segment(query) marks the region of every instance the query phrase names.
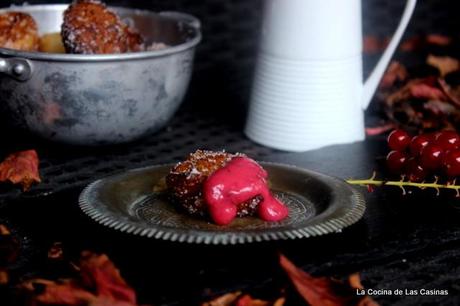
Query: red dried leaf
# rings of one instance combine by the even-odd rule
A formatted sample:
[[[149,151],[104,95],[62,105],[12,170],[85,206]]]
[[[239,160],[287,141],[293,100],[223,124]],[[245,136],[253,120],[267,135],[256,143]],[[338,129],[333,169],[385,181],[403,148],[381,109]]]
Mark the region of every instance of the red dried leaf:
[[[401,51],[408,52],[412,52],[422,48],[425,44],[425,42],[426,42],[424,38],[420,36],[414,36],[406,40],[401,43],[399,48]]]
[[[253,298],[251,295],[247,294],[244,295],[240,292],[234,292],[232,293],[228,293],[216,298],[212,300],[201,304],[201,306],[283,306],[285,302],[285,298],[281,297],[274,302],[267,301]]]
[[[9,229],[5,226],[0,224],[0,266],[6,266],[11,263],[15,262],[19,254],[20,245],[17,239],[10,233]]]
[[[324,277],[313,277],[296,266],[285,257],[286,256],[280,255],[280,264],[287,274],[295,287],[304,300],[312,306],[349,306],[353,305],[368,306],[377,306],[378,304],[368,297],[356,295],[356,289],[361,289],[362,287],[358,275],[352,275],[347,284],[336,280]]]
[[[84,252],[82,255],[82,259],[80,263],[80,270],[84,287],[94,288],[98,296],[103,296],[112,298],[113,300],[129,302],[129,303],[136,304],[136,293],[132,288],[128,286],[124,279],[121,276],[119,271],[106,255],[96,255],[89,252]]]
[[[94,300],[93,300],[89,306],[137,306],[129,302],[124,301],[114,300],[111,298],[109,297],[99,296]]]
[[[97,298],[95,295],[81,288],[72,281],[55,282],[41,279],[36,279],[24,283],[21,287],[33,295],[32,300],[33,305],[66,305],[71,306],[88,305]]]
[[[413,97],[418,99],[435,100],[439,100],[444,101],[448,99],[446,95],[445,95],[443,91],[433,86],[427,85],[429,84],[420,83],[418,84],[412,84],[409,89],[412,96]]]
[[[0,268],[0,286],[3,286],[8,284],[9,280],[9,275],[7,270],[2,268]]]
[[[451,44],[453,39],[447,36],[436,34],[430,34],[426,36],[426,40],[428,44],[436,45],[441,46],[447,46]]]
[[[429,55],[427,59],[427,64],[432,66],[436,68],[440,71],[441,76],[443,77],[452,72],[456,71],[460,69],[460,61],[454,58],[446,56],[439,56]]]
[[[389,88],[393,86],[396,82],[397,81],[403,81],[407,79],[408,75],[408,73],[406,69],[403,65],[396,61],[393,61],[389,66],[382,79],[380,84],[380,88],[384,89],[385,88]]]
[[[400,89],[391,94],[385,98],[385,103],[387,107],[391,108],[400,103],[409,101],[412,98],[423,100],[435,100],[448,101],[449,99],[445,92],[437,87],[439,84],[438,79],[434,77],[428,77],[420,79],[415,79],[410,81],[404,86]]]
[[[460,107],[460,87],[454,88],[453,88],[447,84],[447,82],[443,79],[439,79],[438,81],[441,87],[448,98],[450,102],[451,102],[458,107]]]
[[[31,295],[31,305],[52,305],[75,306],[137,306],[136,301],[136,294],[126,283],[121,277],[118,270],[106,255],[96,255],[85,251],[82,255],[80,271],[81,275],[81,279],[70,279],[58,281],[52,281],[40,279],[33,280],[23,283],[20,287]]]
[[[242,294],[241,292],[231,292],[233,293],[228,293],[218,297],[210,301],[202,303],[201,306],[230,306],[234,304]]]
[[[366,53],[376,53],[381,52],[384,48],[381,42],[376,36],[368,35],[363,38],[363,52]]]
[[[4,182],[9,181],[15,184],[21,184],[24,191],[28,191],[33,183],[38,183],[41,181],[38,168],[39,164],[38,156],[35,150],[29,150],[14,153],[8,156],[0,165],[0,181]]]
[[[380,135],[387,132],[392,130],[396,128],[396,125],[393,123],[388,123],[383,125],[374,127],[366,127],[365,130],[367,136],[375,136]]]
[[[55,242],[48,251],[48,257],[49,259],[58,260],[62,260],[63,258],[63,254],[62,243],[60,242]]]

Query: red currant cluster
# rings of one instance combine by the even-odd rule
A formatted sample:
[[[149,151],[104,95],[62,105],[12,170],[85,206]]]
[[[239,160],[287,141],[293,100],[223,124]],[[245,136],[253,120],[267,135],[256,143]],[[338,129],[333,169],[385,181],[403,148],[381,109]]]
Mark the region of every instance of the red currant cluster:
[[[409,181],[416,182],[422,182],[429,174],[438,175],[446,175],[449,180],[460,176],[460,137],[455,131],[446,131],[430,134],[422,134],[411,138],[404,130],[395,130],[390,133],[387,140],[389,147],[393,150],[387,156],[386,160],[388,169],[395,174],[404,174]]]

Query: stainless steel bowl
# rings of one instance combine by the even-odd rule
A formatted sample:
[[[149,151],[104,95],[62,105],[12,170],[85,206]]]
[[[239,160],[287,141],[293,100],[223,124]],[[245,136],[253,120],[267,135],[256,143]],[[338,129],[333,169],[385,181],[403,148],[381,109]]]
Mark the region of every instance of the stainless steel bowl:
[[[195,46],[201,41],[200,22],[192,16],[176,12],[155,13],[148,11],[124,8],[112,8],[125,20],[137,28],[146,39],[147,44],[160,41],[169,46],[161,50],[122,54],[100,55],[53,54],[33,52],[23,52],[0,47],[0,104],[5,108],[4,112],[16,124],[44,138],[72,144],[85,145],[96,145],[122,143],[134,140],[163,127],[179,107],[187,89],[191,74]],[[0,13],[8,11],[20,11],[30,13],[37,21],[41,34],[60,31],[63,12],[68,5],[33,5],[1,9]]]

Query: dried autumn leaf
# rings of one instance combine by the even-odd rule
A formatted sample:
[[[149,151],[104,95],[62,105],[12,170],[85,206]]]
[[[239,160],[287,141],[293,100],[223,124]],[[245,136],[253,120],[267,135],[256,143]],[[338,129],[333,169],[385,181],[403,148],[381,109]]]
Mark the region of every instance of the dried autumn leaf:
[[[412,52],[422,48],[425,44],[425,40],[424,37],[418,36],[414,36],[404,41],[400,44],[399,49],[404,52]]]
[[[280,257],[280,264],[291,280],[298,292],[309,305],[314,306],[349,306],[353,305],[364,306],[378,306],[378,304],[369,297],[356,295],[356,289],[361,289],[362,287],[358,275],[352,275],[347,283],[340,282],[340,281],[325,277],[314,277],[297,267],[282,254]]]
[[[439,79],[438,81],[441,87],[448,98],[452,103],[458,107],[460,107],[460,86],[455,87],[451,87],[444,79]]]
[[[387,106],[392,107],[396,104],[409,100],[411,98],[433,100],[438,100],[447,101],[448,99],[444,91],[438,88],[438,82],[437,78],[433,77],[425,77],[427,78],[415,79],[411,80],[404,86],[387,97],[386,96],[385,103]]]
[[[55,281],[41,279],[37,279],[25,282],[19,287],[28,292],[31,297],[31,305],[52,305],[75,306],[137,306],[136,301],[136,294],[126,283],[121,277],[118,270],[106,255],[96,255],[89,252],[83,252],[79,270],[81,274],[81,278],[77,279],[70,279]]]
[[[274,302],[267,301],[253,298],[251,295],[247,294],[242,295],[240,291],[236,292],[228,293],[214,299],[214,300],[207,302],[201,304],[201,306],[284,306],[285,300],[283,297],[278,299]]]
[[[436,34],[430,34],[426,36],[426,40],[428,44],[436,45],[441,46],[447,46],[451,44],[453,39],[447,36]]]
[[[9,275],[7,270],[6,269],[0,268],[0,286],[7,285],[9,281]]]
[[[421,83],[417,84],[413,84],[409,89],[410,89],[411,96],[418,99],[435,100],[439,100],[444,101],[448,99],[446,95],[445,95],[443,91],[431,85]]]
[[[17,239],[14,237],[6,226],[0,224],[0,266],[6,266],[12,262],[16,261],[18,254],[19,256],[20,245]]]
[[[432,66],[436,68],[440,71],[441,76],[443,77],[452,72],[456,71],[460,69],[460,61],[454,58],[446,56],[439,56],[429,55],[427,59],[427,64]]]
[[[392,87],[397,81],[403,81],[407,79],[408,75],[408,73],[405,67],[400,63],[396,61],[393,61],[389,66],[383,77],[379,86],[383,89]]]
[[[8,156],[0,165],[0,181],[4,182],[9,181],[15,184],[21,184],[24,191],[28,191],[33,183],[38,183],[41,181],[38,168],[39,164],[38,156],[35,150],[28,150],[14,153]]]
[[[204,303],[203,302],[201,306],[230,306],[234,304],[238,299],[238,298],[243,293],[239,292],[231,292],[233,293],[228,293],[218,297],[210,301]]]
[[[376,36],[368,35],[363,38],[363,52],[366,53],[376,53],[381,52],[384,48],[381,43],[381,42]]]
[[[34,279],[21,285],[21,288],[27,290],[32,296],[32,303],[40,305],[63,305],[70,306],[89,305],[92,301],[96,299],[96,296],[90,292],[78,286],[74,281],[68,280],[57,282],[40,279]]]
[[[393,123],[387,123],[382,125],[373,127],[366,127],[365,130],[367,136],[375,136],[383,134],[392,130],[396,128],[396,125]]]
[[[128,286],[124,279],[121,276],[119,271],[106,255],[98,255],[88,252],[83,252],[80,264],[80,270],[83,283],[85,287],[94,288],[98,296],[103,296],[110,297],[118,301],[125,301],[136,305],[136,293],[132,288]]]
[[[48,251],[48,257],[49,259],[58,260],[62,260],[63,258],[63,254],[62,243],[60,242],[55,242]]]

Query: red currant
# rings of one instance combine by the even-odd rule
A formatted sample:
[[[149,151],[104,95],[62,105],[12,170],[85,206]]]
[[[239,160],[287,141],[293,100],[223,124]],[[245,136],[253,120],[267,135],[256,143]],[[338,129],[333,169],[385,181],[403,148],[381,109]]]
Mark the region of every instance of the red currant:
[[[416,159],[412,157],[408,159],[405,170],[406,170],[406,174],[410,182],[421,182],[426,178],[427,174],[426,170],[420,165]]]
[[[460,137],[456,132],[452,131],[444,131],[437,137],[436,142],[445,150],[451,150],[458,149],[460,146]]]
[[[425,146],[427,146],[430,142],[430,137],[429,137],[425,135],[420,135],[413,137],[410,144],[410,148],[411,154],[415,157],[420,156],[421,152]]]
[[[444,164],[446,172],[446,174],[450,177],[455,177],[460,176],[460,150],[456,149],[458,150],[453,150],[447,153],[447,154],[444,160]]]
[[[403,153],[399,151],[391,151],[387,156],[386,160],[388,169],[393,173],[396,174],[401,174],[403,168],[404,168],[407,158],[406,154]]]
[[[439,169],[442,167],[444,155],[444,151],[442,147],[441,146],[436,144],[430,143],[422,149],[420,159],[420,164],[423,168],[427,170],[434,171]]]
[[[409,135],[406,132],[402,130],[393,130],[389,135],[387,139],[388,144],[391,149],[397,151],[403,151],[407,148],[410,143],[411,139]]]

